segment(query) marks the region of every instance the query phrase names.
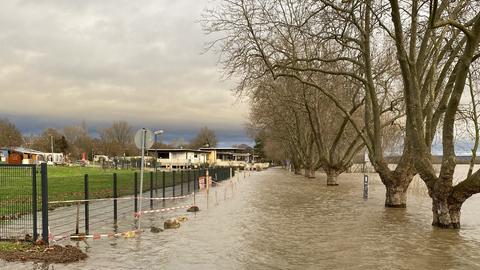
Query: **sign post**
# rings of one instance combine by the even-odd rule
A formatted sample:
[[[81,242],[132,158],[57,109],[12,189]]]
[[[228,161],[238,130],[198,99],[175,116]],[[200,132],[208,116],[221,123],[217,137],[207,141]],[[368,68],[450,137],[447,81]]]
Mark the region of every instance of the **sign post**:
[[[366,174],[364,175],[363,188],[363,197],[364,199],[368,199],[369,185],[368,175]]]
[[[142,209],[143,191],[144,168],[145,162],[145,150],[146,148],[150,148],[153,144],[154,140],[154,136],[153,132],[147,129],[143,128],[139,130],[138,130],[135,136],[135,143],[137,147],[141,150],[141,161],[140,184],[140,195],[138,215],[138,223],[137,228],[139,231],[141,227],[140,222]]]

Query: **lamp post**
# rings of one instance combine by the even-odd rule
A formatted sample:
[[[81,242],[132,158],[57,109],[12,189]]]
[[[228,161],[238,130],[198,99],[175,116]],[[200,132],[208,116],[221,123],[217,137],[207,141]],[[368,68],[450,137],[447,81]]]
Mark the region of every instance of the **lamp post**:
[[[164,133],[164,131],[162,130],[156,130],[158,131],[154,131],[154,141],[156,144],[157,140],[157,135],[160,135]],[[155,173],[157,170],[157,165],[158,157],[158,153],[155,158]]]

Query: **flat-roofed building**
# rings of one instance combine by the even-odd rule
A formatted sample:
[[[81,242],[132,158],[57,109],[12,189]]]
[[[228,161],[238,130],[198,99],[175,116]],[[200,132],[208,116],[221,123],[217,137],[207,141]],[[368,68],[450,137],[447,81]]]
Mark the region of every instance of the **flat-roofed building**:
[[[197,168],[206,164],[208,151],[189,149],[148,149],[147,151],[149,156],[154,156],[157,160],[157,167],[169,169],[178,169],[193,168]]]

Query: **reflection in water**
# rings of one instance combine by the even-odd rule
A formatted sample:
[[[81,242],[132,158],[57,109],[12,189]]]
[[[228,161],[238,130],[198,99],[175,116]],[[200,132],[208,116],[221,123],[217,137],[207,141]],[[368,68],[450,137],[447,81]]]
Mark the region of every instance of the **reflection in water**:
[[[339,187],[326,187],[324,175],[313,180],[289,174],[280,169],[271,169],[264,172],[257,173],[239,183],[233,197],[228,190],[228,201],[223,201],[223,190],[219,190],[221,199],[215,207],[211,200],[210,207],[206,211],[204,194],[196,197],[202,209],[196,216],[191,215],[179,230],[169,230],[156,235],[147,231],[138,239],[121,239],[90,242],[91,248],[87,250],[90,257],[87,261],[64,266],[60,265],[50,266],[50,269],[103,269],[107,268],[126,269],[366,269],[480,269],[480,219],[478,212],[480,201],[478,196],[470,199],[464,206],[462,217],[463,227],[460,231],[436,229],[430,226],[431,219],[430,200],[422,195],[410,193],[407,209],[387,209],[383,207],[384,189],[381,184],[372,184],[370,188],[370,199],[362,200],[362,176],[358,174],[341,175]],[[143,220],[144,225],[161,226],[164,216],[159,215],[155,218]],[[32,264],[0,264],[2,268],[11,269],[32,268]],[[35,264],[32,269],[45,269]]]

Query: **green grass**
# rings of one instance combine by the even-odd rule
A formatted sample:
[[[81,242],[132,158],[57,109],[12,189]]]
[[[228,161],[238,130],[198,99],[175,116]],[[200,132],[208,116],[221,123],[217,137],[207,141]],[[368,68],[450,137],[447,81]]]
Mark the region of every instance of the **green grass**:
[[[29,249],[33,246],[31,243],[25,242],[18,242],[4,241],[0,241],[0,252],[5,251],[25,251]]]
[[[48,201],[60,201],[84,199],[84,175],[88,173],[89,199],[113,197],[113,174],[117,173],[117,192],[118,196],[134,195],[134,170],[120,170],[85,167],[48,167],[47,171],[48,175]],[[15,168],[14,170],[6,168],[0,168],[0,220],[6,220],[15,218],[23,214],[29,214],[32,210],[32,180],[30,168]],[[153,188],[162,188],[163,173],[165,175],[165,187],[169,187],[173,185],[173,172],[158,172],[156,176],[153,173]],[[38,168],[36,177],[38,198],[37,203],[37,207],[40,211],[41,205],[41,178],[40,171]],[[145,172],[144,177],[144,191],[150,190],[150,172]],[[222,179],[228,178],[228,169],[224,169],[218,172],[218,177]],[[181,183],[181,173],[176,171],[176,184]],[[50,209],[69,204],[49,204]],[[184,182],[186,182],[188,174],[183,172]],[[193,172],[190,172],[190,181],[194,179]],[[138,175],[138,186],[140,182],[140,175],[137,171]]]
[[[48,167],[47,171],[48,179],[48,196],[49,201],[60,201],[84,199],[84,175],[88,173],[89,199],[113,197],[113,174],[117,173],[117,196],[134,195],[134,170],[120,170],[83,167]],[[14,172],[4,169],[0,169],[0,221],[3,219],[11,219],[23,214],[31,213],[32,205],[31,201],[32,195],[32,181],[30,169],[20,168],[16,168]],[[41,206],[41,176],[39,168],[36,176],[38,200],[37,206],[39,210]],[[158,172],[156,176],[153,173],[153,187],[162,188],[162,182],[163,172]],[[173,177],[172,172],[165,172],[165,186],[169,187],[173,185]],[[145,172],[144,177],[144,191],[150,190],[150,172]],[[177,171],[176,176],[176,184],[180,183],[181,174]],[[50,209],[67,204],[50,204]],[[187,174],[185,171],[184,176],[184,181],[187,182]],[[140,182],[140,175],[137,171],[138,175],[138,186]],[[190,173],[190,179],[193,180],[193,173]]]

